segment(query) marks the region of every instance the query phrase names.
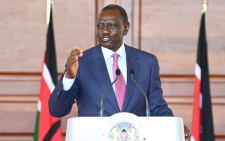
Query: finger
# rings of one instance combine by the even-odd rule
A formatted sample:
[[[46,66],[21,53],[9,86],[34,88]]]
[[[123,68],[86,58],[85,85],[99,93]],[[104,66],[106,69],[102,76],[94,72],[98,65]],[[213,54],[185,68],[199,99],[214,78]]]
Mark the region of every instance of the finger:
[[[71,51],[71,54],[83,52],[83,50],[82,50],[78,47],[77,47]]]
[[[79,51],[80,49],[81,48],[76,46],[74,49],[75,50]]]
[[[83,53],[78,52],[75,52],[70,55],[72,57],[78,56]]]
[[[79,49],[75,50],[70,54],[73,56],[77,56],[82,57],[83,55],[83,50]]]
[[[80,52],[79,57],[82,57],[83,56],[83,52],[84,51]]]
[[[74,47],[74,48],[71,52],[71,53],[76,52],[79,50],[79,47]]]
[[[75,51],[75,50],[71,52],[70,56],[78,56],[82,53],[79,51]]]

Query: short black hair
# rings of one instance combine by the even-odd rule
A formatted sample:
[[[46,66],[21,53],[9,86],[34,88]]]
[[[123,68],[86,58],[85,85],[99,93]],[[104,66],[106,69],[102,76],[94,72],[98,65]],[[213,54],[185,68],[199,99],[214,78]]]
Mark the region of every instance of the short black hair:
[[[100,11],[113,10],[119,10],[120,13],[123,19],[124,24],[128,22],[128,17],[126,12],[124,8],[118,5],[114,4],[111,4],[106,6]]]

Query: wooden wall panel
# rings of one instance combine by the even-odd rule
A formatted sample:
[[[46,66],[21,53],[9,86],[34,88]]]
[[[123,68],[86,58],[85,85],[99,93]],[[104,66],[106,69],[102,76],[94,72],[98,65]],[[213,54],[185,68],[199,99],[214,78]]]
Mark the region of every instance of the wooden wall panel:
[[[33,141],[33,137],[30,135],[26,135],[28,134],[24,135],[8,135],[0,136],[0,140],[3,141]]]
[[[45,1],[35,0],[31,1],[27,0],[4,0],[0,2],[0,49],[1,47],[0,54],[1,52],[0,59],[0,72],[40,72],[42,63],[45,46],[46,31],[45,20],[46,19],[45,14]]]
[[[46,2],[36,0],[32,1],[23,0],[19,1],[15,0],[9,1],[1,1],[0,4],[1,11],[0,14],[1,20],[0,24],[1,38],[0,44],[1,48],[1,53],[0,60],[5,60],[0,62],[0,72],[41,72],[44,50],[45,50],[46,30]],[[76,0],[76,2],[72,0],[68,0],[66,3],[59,0],[54,0],[54,11],[53,15],[55,35],[56,47],[57,51],[58,69],[59,72],[64,72],[64,66],[66,62],[68,56],[72,49],[76,46],[78,46],[85,50],[95,45],[95,1]]]
[[[40,76],[22,76],[24,77],[7,76],[8,80],[5,81],[6,77],[0,77],[0,85],[5,84],[1,87],[0,100],[0,120],[0,133],[6,133],[10,132],[15,133],[21,132],[22,133],[33,133],[36,112],[37,110],[37,104],[40,85]],[[192,110],[194,87],[194,78],[179,78],[163,77],[162,75],[162,87],[164,92],[164,96],[169,105],[177,117],[178,116],[184,118],[185,124],[188,124],[190,128],[192,117]],[[225,78],[220,78],[216,79],[214,78],[210,78],[211,86],[211,90],[213,107],[216,107],[214,114],[214,117],[220,117],[223,118],[220,114],[218,109],[225,109],[225,98],[224,94],[225,88]],[[77,117],[77,108],[75,104],[72,111],[68,116],[63,118],[62,123],[62,127],[64,134],[66,130],[66,120],[71,117]],[[224,122],[220,118],[219,122],[216,118],[214,120],[219,123],[215,125],[215,129],[219,131],[220,128],[224,128]],[[17,118],[20,122],[18,124],[14,124],[11,126],[6,126],[16,120]],[[27,119],[29,119],[29,128],[26,128],[27,124],[25,124]],[[190,110],[184,110],[186,106]],[[28,118],[24,118],[25,115]]]
[[[194,92],[194,77],[186,78],[181,78],[183,77],[178,78],[170,77],[163,77],[162,75],[161,79],[162,83],[162,87],[164,91],[164,96],[172,96],[170,97],[177,96],[187,96],[192,97]],[[211,95],[215,97],[225,97],[225,77],[221,78],[210,78]]]
[[[91,47],[95,46],[95,7],[96,5],[94,0],[91,1],[87,0],[67,0],[66,2],[61,0],[54,0],[54,18],[55,40],[57,52],[58,70],[58,72],[64,72],[65,68],[65,64],[70,53],[75,46],[77,46],[81,47],[81,49],[85,50]]]
[[[17,96],[21,95],[33,96],[35,95],[36,97],[40,89],[40,85],[41,77],[39,76],[16,76],[10,75],[4,76],[0,75],[0,95],[13,96],[13,95]]]
[[[29,141],[33,140],[34,124],[35,124],[37,109],[37,102],[39,98],[40,85],[42,64],[46,41],[46,1],[41,1],[35,0],[31,2],[26,0],[17,1],[13,0],[9,1],[0,1],[0,55],[1,53],[0,60],[0,83],[0,141],[16,141],[18,140]],[[58,71],[60,74],[64,71],[64,67],[67,58],[70,52],[75,46],[79,46],[85,50],[95,45],[95,1],[79,0],[74,1],[70,0],[66,2],[54,0],[54,11],[53,15],[58,65]],[[68,118],[77,116],[77,109],[75,104],[73,110],[68,116],[62,118],[62,129],[65,136],[66,124]]]
[[[37,108],[37,104],[35,103],[2,103],[0,104],[1,110],[0,115],[1,119],[0,124],[1,124],[0,131],[2,133],[32,133],[34,130],[35,121]]]
[[[63,73],[66,60],[70,52],[75,46],[79,46],[85,50],[96,44],[95,27],[95,22],[97,14],[102,8],[108,4],[113,3],[122,5],[127,11],[131,25],[128,36],[124,38],[126,44],[133,46],[154,54],[158,57],[161,70],[162,87],[164,92],[164,96],[169,106],[173,111],[175,115],[184,119],[184,123],[191,129],[192,117],[194,85],[194,71],[201,14],[201,0],[197,1],[193,0],[187,1],[172,0],[168,2],[160,0],[97,0],[93,1],[85,0],[70,0],[66,1],[54,0],[54,15],[53,15],[55,34],[55,42],[57,51],[58,71],[60,75]],[[37,101],[39,97],[41,74],[41,70],[46,39],[45,10],[46,2],[35,0],[31,1],[23,0],[18,1],[14,0],[7,1],[0,1],[0,88],[0,141],[32,141],[37,109]],[[208,44],[211,90],[213,109],[213,113],[216,141],[225,141],[225,124],[224,120],[225,102],[225,65],[223,62],[225,59],[225,23],[225,11],[223,6],[225,2],[222,0],[209,1],[208,24]],[[62,129],[65,136],[67,118],[77,117],[77,108],[75,104],[72,111],[69,115],[62,118]]]
[[[133,28],[133,0],[129,1],[123,0],[121,0],[120,5],[123,6],[123,7],[126,11],[128,16],[128,21],[130,22],[130,26],[129,30],[127,34],[124,38],[124,42],[128,45],[132,45]]]
[[[213,105],[212,109],[213,113],[214,131],[215,135],[218,136],[224,136],[224,131],[225,123],[224,119],[225,111],[225,105],[222,106],[218,105]],[[185,125],[187,125],[191,130],[192,124],[192,117],[193,111],[192,113],[193,107],[192,105],[185,105],[169,104],[169,107],[174,110],[173,111],[174,115],[178,117],[182,117],[184,121]]]
[[[25,102],[19,103],[21,102],[13,101],[15,102],[4,103],[0,103],[0,128],[0,133],[9,133],[13,134],[17,133],[30,134],[34,132],[35,122],[36,122],[37,106],[37,102]],[[72,111],[72,112],[66,116],[62,118],[62,130],[64,134],[66,131],[67,119],[73,117],[77,117],[77,108],[75,104]]]
[[[194,74],[194,70],[196,59],[196,55],[201,15],[201,1],[192,0],[186,1],[172,0],[168,2],[152,0],[142,0],[142,12],[141,39],[142,49],[148,52],[155,54],[158,58],[160,64],[161,70],[161,74]],[[225,30],[225,18],[223,15],[225,14],[225,10],[223,6],[225,2],[222,0],[209,1],[208,30],[208,48],[209,58],[210,74],[218,74],[225,75],[225,65],[222,61],[225,60],[225,33],[221,31]]]
[[[225,141],[225,139],[222,138],[225,138],[220,136],[218,137],[217,137],[215,141]]]
[[[132,24],[133,24],[132,29],[132,36],[133,34],[132,41],[132,46],[136,48],[139,48],[140,50],[141,37],[140,39],[141,35],[140,36],[141,32],[140,31],[141,27],[141,7],[140,0],[134,0],[133,3],[133,14],[132,21],[133,19]]]

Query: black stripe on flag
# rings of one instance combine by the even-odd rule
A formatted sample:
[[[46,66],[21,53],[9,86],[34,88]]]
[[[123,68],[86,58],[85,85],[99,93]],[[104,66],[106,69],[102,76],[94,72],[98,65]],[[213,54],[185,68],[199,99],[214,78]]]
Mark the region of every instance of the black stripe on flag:
[[[55,49],[54,36],[53,24],[52,17],[52,8],[51,6],[50,15],[50,19],[48,29],[47,35],[46,52],[46,56],[45,63],[49,71],[54,84],[55,84],[56,87],[56,85],[58,80],[57,77],[57,66]]]
[[[47,133],[43,140],[44,141],[50,141],[51,139],[57,131],[59,128],[61,124],[61,121],[60,120],[58,121],[54,124],[52,126],[48,132]]]
[[[48,69],[51,76],[53,82],[56,87],[56,85],[58,80],[57,77],[57,68],[56,55],[54,39],[53,21],[52,18],[52,7],[51,5],[50,14],[50,19],[48,27],[47,36],[46,50],[46,54],[45,63]],[[57,122],[52,125],[50,129],[47,133],[43,140],[44,141],[50,141],[50,140],[55,134],[59,129],[61,125],[61,121],[59,119]]]
[[[202,14],[202,15],[200,31],[199,38],[198,49],[198,53],[197,62],[201,69],[201,84],[202,102],[202,108],[201,123],[202,127],[201,136],[201,141],[214,141],[214,134],[213,121],[211,103],[210,89],[209,82],[209,75],[208,66],[207,51],[207,47],[205,22],[205,13]]]

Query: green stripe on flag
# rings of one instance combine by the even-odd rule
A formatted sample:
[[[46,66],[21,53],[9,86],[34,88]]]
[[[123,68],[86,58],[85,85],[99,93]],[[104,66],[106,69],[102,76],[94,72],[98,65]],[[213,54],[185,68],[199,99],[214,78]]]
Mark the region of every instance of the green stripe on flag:
[[[34,137],[34,141],[38,141],[38,135],[39,127],[39,123],[40,115],[39,117],[40,113],[41,112],[37,111],[36,121],[35,130]]]

